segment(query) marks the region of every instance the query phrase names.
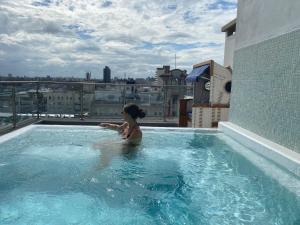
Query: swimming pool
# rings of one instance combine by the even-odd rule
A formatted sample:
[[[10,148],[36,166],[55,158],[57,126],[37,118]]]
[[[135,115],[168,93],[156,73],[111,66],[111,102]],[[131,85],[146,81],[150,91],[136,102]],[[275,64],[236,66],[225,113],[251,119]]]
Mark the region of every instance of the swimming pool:
[[[129,154],[118,154],[122,149],[116,144],[119,140],[114,131],[93,127],[71,126],[33,126],[17,136],[0,143],[0,224],[151,224],[229,224],[255,224],[262,225],[273,224],[295,225],[300,223],[300,179],[236,142],[221,132],[168,129],[143,129],[143,144]]]

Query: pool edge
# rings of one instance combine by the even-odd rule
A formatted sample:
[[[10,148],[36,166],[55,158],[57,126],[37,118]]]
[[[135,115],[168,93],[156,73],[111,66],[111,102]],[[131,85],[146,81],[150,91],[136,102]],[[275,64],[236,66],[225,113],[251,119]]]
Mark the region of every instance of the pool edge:
[[[222,132],[248,148],[265,157],[266,158],[271,160],[282,167],[286,169],[298,177],[300,177],[300,154],[285,147],[273,142],[258,135],[237,125],[230,122],[219,122],[219,130]]]
[[[0,144],[2,144],[2,143],[7,141],[13,138],[30,130],[34,128],[33,127],[36,125],[29,125],[24,127],[23,127],[19,129],[13,131],[2,135],[0,137]]]

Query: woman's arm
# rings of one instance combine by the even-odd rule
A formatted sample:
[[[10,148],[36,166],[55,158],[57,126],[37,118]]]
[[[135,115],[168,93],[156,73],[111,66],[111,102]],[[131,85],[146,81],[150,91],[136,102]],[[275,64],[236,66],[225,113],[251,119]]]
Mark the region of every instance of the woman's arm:
[[[125,121],[124,123],[120,125],[116,124],[106,123],[100,123],[99,126],[115,130],[122,132],[125,127],[127,124]]]

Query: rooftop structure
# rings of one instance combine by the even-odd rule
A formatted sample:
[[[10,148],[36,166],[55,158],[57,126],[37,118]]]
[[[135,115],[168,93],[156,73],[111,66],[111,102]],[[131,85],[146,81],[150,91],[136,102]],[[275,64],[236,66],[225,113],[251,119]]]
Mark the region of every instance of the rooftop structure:
[[[232,69],[233,67],[233,60],[234,52],[235,48],[236,26],[237,19],[234,19],[222,27],[221,31],[224,32],[225,32],[225,38],[224,57],[224,66],[229,68]]]

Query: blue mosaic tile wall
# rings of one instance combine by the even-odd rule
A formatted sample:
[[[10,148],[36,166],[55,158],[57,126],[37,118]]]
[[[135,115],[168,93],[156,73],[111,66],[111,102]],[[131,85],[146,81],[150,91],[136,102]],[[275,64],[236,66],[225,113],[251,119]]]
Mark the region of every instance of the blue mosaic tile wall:
[[[300,153],[300,29],[290,33],[247,47],[235,51],[233,73],[231,104],[229,120],[238,125],[270,140]]]

